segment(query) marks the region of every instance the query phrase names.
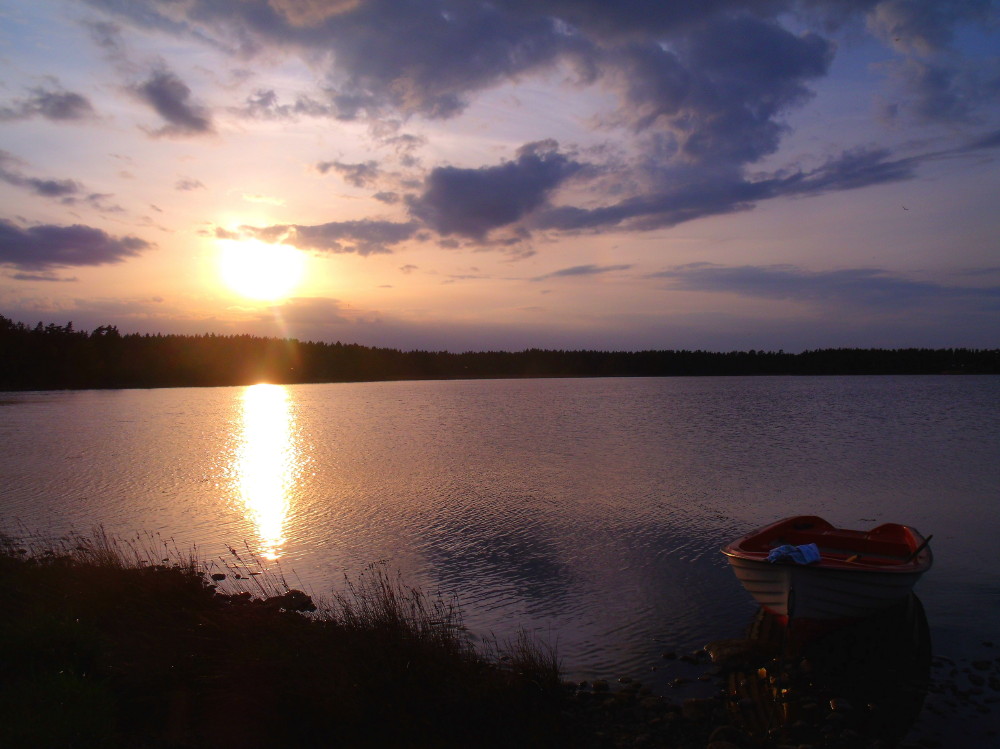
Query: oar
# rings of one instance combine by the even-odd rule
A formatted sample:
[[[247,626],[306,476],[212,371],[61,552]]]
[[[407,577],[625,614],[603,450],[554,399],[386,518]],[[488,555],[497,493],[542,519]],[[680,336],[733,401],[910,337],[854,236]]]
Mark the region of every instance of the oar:
[[[908,563],[914,559],[926,548],[933,537],[933,534],[931,534],[908,556],[904,561],[904,563]]]

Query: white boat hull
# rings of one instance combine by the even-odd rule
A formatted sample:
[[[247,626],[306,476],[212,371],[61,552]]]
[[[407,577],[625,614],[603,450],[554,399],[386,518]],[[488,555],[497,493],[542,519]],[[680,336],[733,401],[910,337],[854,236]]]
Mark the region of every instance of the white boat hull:
[[[794,619],[849,619],[866,617],[879,610],[893,605],[909,595],[922,572],[905,572],[841,570],[813,566],[773,563],[727,556],[736,575],[746,589],[760,605],[777,615]]]

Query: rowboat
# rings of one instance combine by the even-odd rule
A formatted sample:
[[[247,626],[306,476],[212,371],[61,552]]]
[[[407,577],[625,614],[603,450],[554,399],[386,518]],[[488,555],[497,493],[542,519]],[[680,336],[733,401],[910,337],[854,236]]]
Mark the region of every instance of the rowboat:
[[[739,580],[759,604],[783,620],[848,620],[866,617],[907,597],[917,581],[932,565],[933,557],[926,539],[912,527],[889,522],[867,531],[837,528],[818,516],[795,516],[758,529],[726,545],[722,550]]]

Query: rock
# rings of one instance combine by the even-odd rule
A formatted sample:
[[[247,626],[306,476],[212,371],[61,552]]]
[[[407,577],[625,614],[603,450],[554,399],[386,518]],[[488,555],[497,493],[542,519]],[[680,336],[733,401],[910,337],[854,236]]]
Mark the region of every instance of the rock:
[[[640,705],[644,710],[653,711],[661,710],[664,706],[662,698],[654,696],[648,696],[641,700]]]
[[[281,595],[268,598],[263,603],[266,607],[270,608],[301,612],[310,611],[316,611],[316,607],[309,595],[299,590],[293,589]]]
[[[593,681],[592,686],[593,691],[598,692],[607,692],[609,689],[609,684],[606,680],[602,679],[598,679]]]
[[[708,719],[712,713],[713,701],[708,699],[690,698],[683,701],[681,708],[681,714],[685,719],[693,721],[702,721]]]
[[[213,573],[210,578],[214,581],[222,581],[226,579],[227,575],[223,573]]]
[[[830,699],[830,709],[836,713],[847,713],[853,711],[853,705],[847,700],[840,697]]]
[[[726,725],[716,727],[709,736],[709,742],[725,742],[739,747],[749,743],[749,738],[745,732],[734,726]]]

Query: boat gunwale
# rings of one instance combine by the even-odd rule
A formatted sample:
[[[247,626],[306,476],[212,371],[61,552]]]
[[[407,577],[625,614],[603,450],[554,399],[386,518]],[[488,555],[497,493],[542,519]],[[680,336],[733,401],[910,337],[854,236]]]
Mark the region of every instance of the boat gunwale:
[[[854,541],[857,546],[885,543],[878,539],[872,539],[871,534],[878,532],[901,532],[911,554],[919,548],[920,552],[914,557],[869,552],[841,547],[819,546],[821,557],[819,561],[808,565],[794,565],[801,568],[819,571],[846,571],[854,573],[921,574],[929,569],[934,561],[929,545],[920,550],[926,539],[914,527],[893,523],[885,523],[867,532],[836,528],[818,516],[793,516],[756,529],[723,547],[721,551],[727,557],[772,567],[784,566],[787,562],[769,562],[768,557],[770,550],[753,550],[742,548],[745,544],[766,534],[773,533],[786,527],[793,528],[794,524],[808,522],[812,525],[818,525],[817,529],[793,529],[804,537],[814,537],[814,541],[840,539]],[[855,553],[859,558],[851,559]]]

